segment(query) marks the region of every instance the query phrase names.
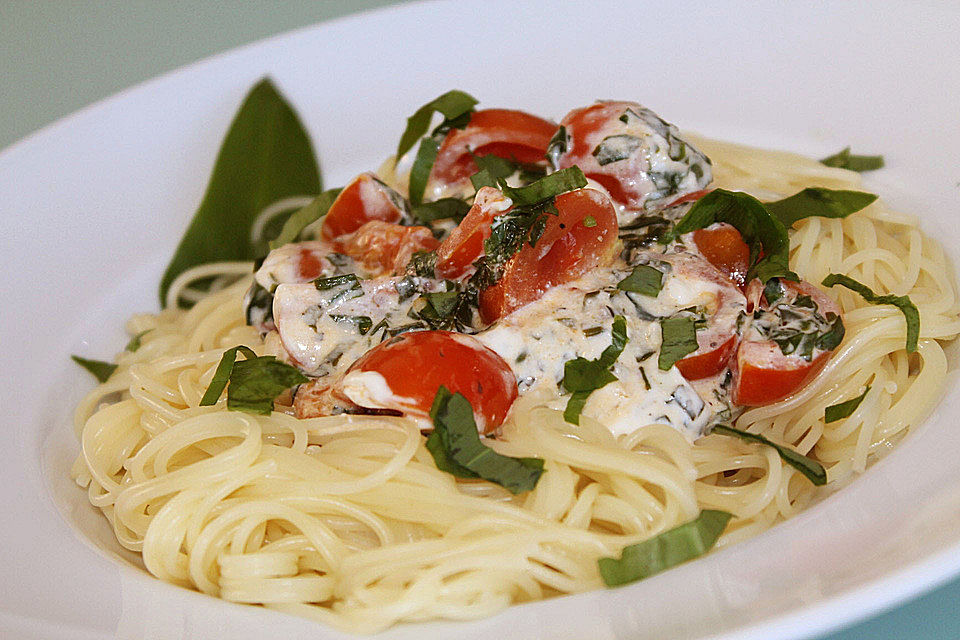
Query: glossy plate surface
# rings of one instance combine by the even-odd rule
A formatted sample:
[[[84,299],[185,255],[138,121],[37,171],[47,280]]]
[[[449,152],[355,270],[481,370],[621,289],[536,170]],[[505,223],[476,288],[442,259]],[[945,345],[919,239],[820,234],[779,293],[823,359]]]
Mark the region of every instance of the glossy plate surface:
[[[553,118],[597,98],[637,99],[682,127],[720,138],[823,156],[845,147],[886,156],[887,168],[869,177],[868,185],[897,206],[922,215],[924,231],[941,239],[956,260],[960,138],[955,101],[960,92],[955,33],[960,32],[960,11],[927,4],[881,3],[824,7],[745,3],[604,3],[585,12],[581,3],[531,2],[520,5],[485,1],[409,5],[303,29],[224,54],[146,83],[62,120],[0,153],[0,276],[3,290],[0,407],[0,581],[0,636],[16,638],[347,638],[315,623],[252,607],[234,605],[158,582],[141,570],[137,557],[119,549],[106,522],[68,477],[77,446],[71,427],[72,408],[91,384],[67,358],[71,352],[106,358],[123,346],[122,320],[132,312],[156,309],[156,283],[204,189],[220,141],[237,105],[253,82],[268,73],[297,108],[315,142],[328,186],[341,184],[363,169],[374,168],[393,147],[410,112],[428,99],[455,86],[470,91],[486,106],[517,106]],[[798,517],[746,542],[629,587],[514,607],[486,621],[398,627],[382,637],[533,638],[804,638],[869,614],[960,574],[960,477],[956,473],[960,389],[953,371],[941,406],[910,438],[858,480]]]

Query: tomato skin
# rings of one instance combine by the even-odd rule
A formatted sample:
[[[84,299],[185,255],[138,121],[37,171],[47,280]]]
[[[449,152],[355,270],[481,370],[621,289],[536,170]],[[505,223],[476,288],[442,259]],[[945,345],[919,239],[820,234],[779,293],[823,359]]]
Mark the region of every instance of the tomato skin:
[[[446,136],[441,144],[429,177],[427,191],[438,183],[452,187],[469,185],[469,177],[478,171],[473,156],[491,155],[530,164],[544,161],[548,144],[557,129],[557,124],[522,111],[509,109],[487,109],[477,111],[473,114],[469,123],[464,129],[452,129]]]
[[[761,406],[774,403],[785,398],[805,386],[824,366],[831,356],[831,352],[824,352],[809,362],[798,356],[784,356],[774,341],[746,341],[741,343],[735,359],[732,398],[733,403],[743,406]]]
[[[744,406],[762,406],[779,401],[797,392],[809,383],[828,362],[833,352],[823,352],[809,361],[797,355],[785,356],[773,340],[744,339],[740,345],[732,369],[733,374],[732,399],[734,403]],[[841,315],[839,304],[817,287],[805,281],[796,282],[780,278],[779,282],[785,290],[785,295],[793,299],[800,295],[808,295],[815,302],[821,315],[832,314]],[[767,309],[769,305],[763,293],[763,284],[754,278],[746,287],[748,300],[753,308]]]
[[[737,229],[728,223],[717,223],[705,228],[692,231],[692,239],[697,248],[704,257],[739,286],[743,287],[750,262],[750,250]]]
[[[739,343],[738,336],[732,335],[716,349],[704,351],[702,347],[696,352],[685,357],[675,363],[676,367],[685,378],[690,381],[711,377],[723,370],[736,350]]]
[[[555,203],[559,216],[547,215],[547,223],[543,234],[533,248],[526,243],[506,264],[500,281],[480,292],[480,315],[485,322],[492,322],[528,303],[538,299],[550,288],[576,279],[599,265],[608,263],[613,258],[617,245],[618,224],[615,211],[608,197],[600,192],[592,189],[580,189],[556,196]],[[596,224],[589,227],[583,223],[591,216]]]
[[[484,241],[490,236],[493,219],[499,214],[507,211],[506,198],[499,190],[492,187],[482,187],[477,193],[472,207],[462,221],[441,244],[437,250],[436,272],[441,278],[456,279],[468,273],[472,265],[484,252]]]
[[[398,274],[403,272],[413,253],[420,250],[431,251],[440,246],[429,228],[422,226],[406,226],[375,220],[366,223],[354,233],[338,242],[338,248],[345,254],[355,259],[374,277]]]
[[[428,416],[435,396],[440,386],[444,386],[452,392],[464,395],[473,407],[479,430],[484,433],[490,433],[502,424],[518,394],[516,379],[509,365],[497,354],[471,336],[440,330],[406,332],[378,345],[359,358],[347,371],[347,376],[354,371],[380,373],[393,393],[388,407],[421,417]],[[337,390],[338,396],[345,393],[341,383]]]
[[[375,220],[392,223],[400,222],[404,212],[396,204],[402,201],[399,195],[382,182],[373,173],[362,173],[346,185],[328,210],[321,227],[321,236],[324,240],[333,241],[355,232],[368,222]]]

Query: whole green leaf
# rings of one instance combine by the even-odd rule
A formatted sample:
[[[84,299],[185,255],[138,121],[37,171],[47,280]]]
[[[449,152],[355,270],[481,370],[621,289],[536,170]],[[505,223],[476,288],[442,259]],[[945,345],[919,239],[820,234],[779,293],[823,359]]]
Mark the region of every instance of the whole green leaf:
[[[861,395],[851,399],[825,408],[824,421],[828,423],[834,422],[850,416],[859,406],[871,388],[869,384]]]
[[[825,286],[831,287],[838,284],[856,292],[865,300],[873,305],[889,304],[898,307],[905,317],[907,327],[906,336],[906,351],[910,353],[917,351],[920,328],[920,317],[918,309],[908,296],[896,296],[891,294],[883,295],[877,295],[868,287],[846,275],[830,273],[821,283]]]
[[[835,190],[823,188],[807,188],[789,197],[778,201],[764,203],[767,210],[785,226],[790,228],[796,221],[809,217],[843,218],[866,207],[877,199],[877,195],[864,192],[848,190]]]
[[[116,364],[83,358],[72,354],[71,359],[89,372],[101,383],[106,382],[119,366]]]
[[[699,347],[697,338],[694,317],[678,317],[676,318],[667,318],[660,321],[661,326],[662,340],[658,361],[659,370],[669,370],[674,364],[685,356],[696,351]]]
[[[640,580],[702,555],[712,548],[733,516],[729,513],[717,510],[703,510],[696,519],[664,532],[646,541],[625,547],[622,551],[620,558],[602,558],[598,560],[599,572],[606,586],[617,586]]]
[[[820,463],[789,448],[773,442],[761,435],[741,430],[725,425],[715,425],[711,432],[738,437],[741,439],[755,442],[773,447],[777,452],[782,460],[799,471],[815,485],[820,486],[826,484],[827,476],[825,469]]]
[[[518,494],[534,489],[543,471],[544,460],[536,458],[514,458],[499,454],[483,444],[479,436],[471,405],[465,397],[458,393],[453,394],[445,387],[441,386],[437,392],[430,413],[434,428],[426,443],[426,447],[431,453],[438,468],[458,477],[471,478],[482,478],[505,487],[512,493]]]
[[[819,161],[826,166],[842,168],[858,172],[862,172],[880,169],[884,166],[884,160],[882,155],[855,155],[850,152],[849,145],[836,154],[826,157]]]
[[[257,357],[254,351],[248,347],[240,345],[229,349],[224,352],[209,385],[199,403],[200,406],[209,406],[213,405],[218,401],[232,374],[237,356],[238,352],[242,352],[246,358],[251,359]]]
[[[416,140],[427,132],[432,117],[435,112],[439,112],[448,120],[456,119],[471,111],[478,101],[467,93],[457,90],[451,90],[420,107],[414,114],[407,119],[407,125],[398,145],[396,159],[398,160],[415,145]]]
[[[646,296],[655,297],[658,295],[662,287],[662,281],[663,273],[657,269],[648,265],[639,265],[633,268],[632,273],[618,283],[617,288],[621,290],[639,293]]]
[[[251,260],[265,252],[267,245],[251,242],[250,231],[255,219],[270,204],[284,198],[316,194],[322,189],[316,159],[309,139],[296,114],[268,79],[263,79],[249,92],[233,121],[221,147],[203,199],[162,278],[159,291],[161,305],[165,305],[167,290],[176,277],[191,267],[218,261]]]
[[[341,192],[341,187],[324,191],[311,202],[289,216],[275,239],[270,241],[269,246],[271,250],[275,249],[288,243],[295,242],[306,227],[326,215],[333,203]]]

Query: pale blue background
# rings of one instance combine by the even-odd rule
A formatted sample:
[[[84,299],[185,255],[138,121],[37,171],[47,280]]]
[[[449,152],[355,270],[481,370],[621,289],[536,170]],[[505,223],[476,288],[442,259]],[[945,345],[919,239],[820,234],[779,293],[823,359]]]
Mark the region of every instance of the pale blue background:
[[[105,0],[100,2],[0,0],[0,149],[75,110],[133,84],[217,52],[293,28],[399,2],[395,0],[334,0],[273,2],[225,0],[206,2],[180,0],[164,2]],[[853,627],[817,640],[943,640],[960,638],[960,580],[956,580],[920,598]]]

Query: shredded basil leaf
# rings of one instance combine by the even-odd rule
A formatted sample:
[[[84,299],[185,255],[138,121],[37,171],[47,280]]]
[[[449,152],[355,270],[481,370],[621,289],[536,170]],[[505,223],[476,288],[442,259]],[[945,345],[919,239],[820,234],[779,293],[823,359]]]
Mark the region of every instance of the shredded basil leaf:
[[[606,137],[595,147],[592,153],[600,166],[627,159],[641,146],[642,142],[640,138],[632,135],[621,134]]]
[[[346,285],[351,285],[351,288],[360,286],[358,277],[354,274],[342,274],[318,279],[314,281],[315,287],[319,290],[327,290]]]
[[[825,469],[820,463],[789,448],[771,441],[763,436],[744,431],[725,425],[717,424],[712,429],[712,433],[718,433],[737,437],[741,439],[755,442],[773,447],[777,452],[782,460],[799,471],[815,485],[821,486],[827,483],[827,475]]]
[[[667,371],[678,361],[687,355],[696,351],[699,347],[696,332],[696,320],[692,317],[663,318],[660,322],[661,326],[662,340],[658,361],[659,370]]]
[[[407,125],[401,137],[397,150],[396,157],[397,162],[408,151],[412,148],[416,141],[427,132],[432,117],[435,112],[439,112],[448,120],[454,120],[472,112],[478,101],[467,93],[457,90],[451,90],[420,107],[414,114],[407,119]]]
[[[884,166],[884,159],[882,155],[855,155],[850,152],[850,147],[848,146],[839,152],[820,160],[821,163],[827,166],[847,169],[858,172],[870,171],[879,169]]]
[[[696,519],[664,532],[648,540],[623,548],[620,558],[602,558],[598,560],[600,574],[606,586],[617,586],[634,582],[658,573],[704,554],[713,547],[733,516],[727,512],[716,510],[703,510]]]
[[[159,288],[160,304],[165,307],[168,288],[176,277],[191,267],[218,261],[251,260],[266,252],[266,242],[251,240],[251,228],[258,216],[267,206],[284,198],[321,193],[321,182],[316,159],[309,139],[296,114],[268,79],[263,79],[249,92],[234,119],[219,151],[215,165],[203,199],[163,276]]]
[[[533,490],[543,472],[544,460],[536,458],[515,458],[502,455],[483,444],[480,438],[471,405],[463,395],[451,392],[442,385],[438,390],[429,414],[435,428],[426,441],[426,447],[432,455],[438,469],[462,478],[482,478],[505,487],[512,493],[517,494]]]
[[[333,203],[343,189],[337,188],[324,191],[311,202],[288,217],[276,238],[270,241],[269,246],[271,250],[297,240],[301,232],[309,225],[326,215]]]
[[[421,141],[409,177],[409,199],[415,209],[422,205],[426,186],[439,149],[440,142],[431,137],[424,137]]]
[[[373,325],[372,320],[369,316],[352,316],[337,314],[330,314],[329,317],[335,322],[339,323],[344,322],[356,326],[361,335],[365,335],[369,332]]]
[[[295,368],[277,360],[274,356],[258,356],[249,348],[241,345],[225,351],[210,383],[200,402],[200,406],[215,405],[228,382],[230,383],[227,393],[227,409],[265,415],[272,413],[274,399],[285,390],[310,380]],[[241,361],[236,360],[239,351],[247,358]]]
[[[437,255],[436,251],[427,251],[421,250],[413,253],[405,271],[409,274],[422,277],[432,278],[436,277],[435,271],[437,260]],[[398,286],[398,291],[401,295],[401,300],[410,296],[404,296]]]
[[[851,399],[825,408],[824,419],[825,423],[831,423],[849,417],[859,406],[871,388],[869,384],[860,396]]]
[[[835,190],[823,188],[807,188],[789,197],[778,201],[764,203],[767,210],[785,226],[790,227],[797,221],[808,217],[843,218],[866,207],[877,199],[877,195],[864,192],[848,190]]]
[[[443,219],[453,219],[459,223],[470,210],[471,205],[465,201],[457,198],[443,198],[436,201],[418,204],[412,207],[411,213],[415,219],[422,223],[427,223]]]
[[[548,143],[546,157],[555,170],[558,166],[560,156],[567,152],[568,145],[567,134],[565,126],[560,126]]]
[[[917,351],[920,328],[920,317],[918,309],[908,296],[882,295],[877,295],[868,287],[845,275],[831,273],[821,282],[825,286],[832,287],[838,284],[858,293],[863,299],[872,304],[889,304],[898,307],[905,317],[907,329],[906,334],[906,351],[910,353]]]
[[[501,180],[499,183],[501,191],[512,201],[514,207],[520,207],[534,205],[567,192],[582,188],[587,185],[587,180],[579,167],[574,166],[559,170],[529,185],[521,187],[511,187]]]
[[[662,281],[663,273],[657,269],[648,265],[639,265],[633,268],[632,273],[618,283],[617,288],[621,290],[633,292],[652,297],[656,297],[662,288]]]
[[[143,336],[150,332],[152,330],[148,329],[138,333],[130,339],[125,347],[125,351],[132,352],[136,352],[140,347]]]
[[[72,354],[71,359],[89,372],[101,383],[106,382],[118,367],[118,365],[101,361],[83,358]]]
[[[725,222],[737,228],[750,250],[751,267],[746,277],[748,281],[758,276],[764,283],[773,277],[782,277],[796,281],[800,278],[788,268],[789,240],[786,227],[767,210],[763,203],[746,193],[715,189],[694,203],[688,212],[675,226],[672,237],[707,227],[717,222]],[[764,257],[757,261],[762,250]]]
[[[611,344],[603,350],[599,358],[591,360],[580,357],[565,362],[562,384],[565,389],[573,394],[569,400],[564,412],[564,419],[573,424],[579,425],[579,418],[587,399],[592,391],[599,389],[609,383],[618,379],[610,370],[622,352],[628,340],[625,318],[619,315],[614,318],[612,327]]]

